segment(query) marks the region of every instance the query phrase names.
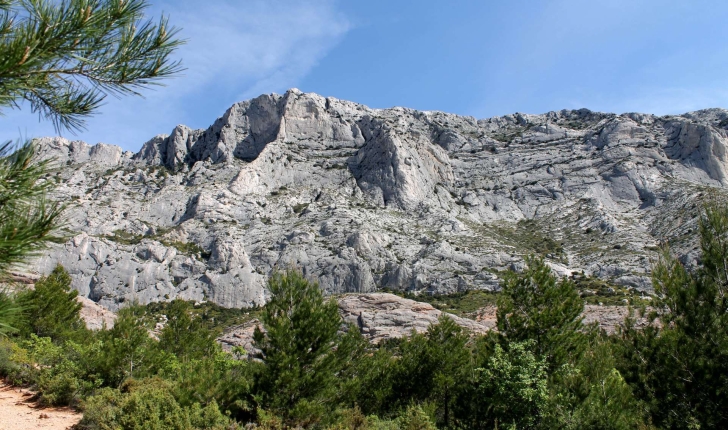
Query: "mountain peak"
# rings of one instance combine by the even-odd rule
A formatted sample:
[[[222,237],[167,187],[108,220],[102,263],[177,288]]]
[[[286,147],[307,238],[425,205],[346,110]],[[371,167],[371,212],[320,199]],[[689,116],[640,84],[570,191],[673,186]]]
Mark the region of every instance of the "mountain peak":
[[[298,267],[330,293],[374,291],[381,288],[437,293],[498,288],[500,271],[521,266],[525,254],[542,254],[564,277],[583,272],[600,278],[617,288],[650,289],[650,263],[660,242],[671,239],[687,264],[697,257],[692,239],[701,203],[711,193],[724,196],[728,176],[726,110],[712,109],[675,116],[599,113],[585,109],[556,111],[538,115],[520,113],[485,119],[400,108],[374,109],[355,103],[289,89],[284,95],[268,94],[235,104],[205,130],[194,130],[179,124],[170,134],[153,137],[134,156],[110,145],[42,139],[45,156],[55,155],[67,166],[59,172],[59,195],[78,203],[69,213],[69,227],[79,234],[38,261],[39,272],[49,271],[59,262],[68,268],[80,293],[113,309],[127,300],[151,301],[179,297],[200,300],[207,298],[225,306],[249,306],[266,301],[266,277],[277,268]]]

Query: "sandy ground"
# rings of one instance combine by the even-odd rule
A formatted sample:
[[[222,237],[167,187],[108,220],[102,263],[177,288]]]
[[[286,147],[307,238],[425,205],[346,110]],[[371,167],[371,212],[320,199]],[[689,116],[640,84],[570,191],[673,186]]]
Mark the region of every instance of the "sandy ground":
[[[32,395],[29,391],[10,386],[0,381],[0,430],[42,429],[59,430],[68,429],[80,421],[82,414],[67,408],[39,408],[31,399]]]

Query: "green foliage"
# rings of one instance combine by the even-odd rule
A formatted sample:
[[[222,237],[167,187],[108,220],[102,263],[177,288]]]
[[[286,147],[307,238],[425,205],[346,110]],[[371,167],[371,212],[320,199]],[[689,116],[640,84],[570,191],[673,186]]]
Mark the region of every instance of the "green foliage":
[[[180,63],[171,60],[171,55],[182,42],[174,37],[178,30],[170,28],[164,16],[157,25],[143,19],[148,5],[145,0],[72,0],[61,2],[42,0],[27,1],[5,0],[5,7],[0,12],[0,77],[0,107],[18,107],[21,100],[29,102],[32,110],[52,121],[57,128],[80,129],[84,124],[83,118],[93,113],[100,105],[107,94],[134,94],[181,70]]]
[[[527,253],[533,253],[539,256],[549,256],[555,258],[559,258],[563,256],[564,252],[563,244],[556,241],[550,237],[544,234],[544,228],[538,224],[535,220],[521,220],[514,227],[511,223],[501,224],[496,223],[488,226],[493,232],[498,234],[504,240]]]
[[[616,368],[615,354],[612,346],[609,342],[596,338],[591,343],[581,358],[577,363],[565,365],[558,374],[558,383],[552,383],[549,410],[547,421],[550,427],[569,429],[633,429],[642,427],[643,417],[642,406],[634,396],[630,387]]]
[[[133,305],[119,310],[113,329],[98,334],[101,344],[99,353],[95,360],[99,372],[103,377],[105,385],[112,386],[118,386],[128,378],[140,378],[153,375],[174,359],[160,350],[156,342],[151,338],[149,323],[145,316],[144,307]]]
[[[397,428],[404,430],[436,430],[436,427],[431,418],[420,405],[412,405],[405,410],[395,421]]]
[[[25,316],[25,324],[24,331],[42,337],[50,337],[55,340],[67,338],[80,331],[85,330],[85,325],[80,317],[81,303],[76,300],[78,292],[71,289],[71,277],[60,264],[53,270],[51,274],[37,281],[33,290],[29,290],[19,294],[17,300],[24,310]]]
[[[181,253],[186,255],[197,256],[204,260],[210,259],[211,253],[193,242],[172,241],[168,240],[163,237],[170,230],[163,229],[154,234],[146,236],[146,235],[131,233],[122,229],[113,230],[113,235],[106,235],[105,238],[124,245],[136,245],[146,238],[153,240],[157,240],[165,246],[169,247],[173,247]]]
[[[599,278],[577,273],[573,273],[570,278],[574,283],[581,296],[587,304],[597,305],[598,304],[613,306],[622,306],[627,305],[640,306],[649,302],[642,298],[641,294],[630,288],[614,284]]]
[[[162,239],[159,240],[163,245],[173,247],[183,254],[194,256],[198,256],[204,260],[208,260],[212,254],[200,246],[193,242],[169,241]]]
[[[35,368],[34,364],[30,358],[27,350],[23,349],[18,343],[7,337],[0,337],[0,376],[12,384],[17,385],[25,385],[31,383],[35,374]]]
[[[392,390],[392,397],[388,400],[392,406],[404,407],[410,401],[422,402],[428,401],[433,404],[438,421],[448,427],[453,420],[453,407],[463,388],[467,385],[471,361],[469,352],[466,346],[469,338],[463,329],[446,316],[442,316],[437,324],[430,326],[425,336],[416,334],[401,343],[398,352],[399,358],[392,370],[394,379]]]
[[[477,393],[481,406],[477,419],[479,427],[536,429],[545,411],[548,397],[546,363],[538,358],[531,352],[533,348],[532,341],[509,343],[507,352],[497,344],[493,354],[488,360],[485,367],[477,369]]]
[[[9,142],[0,146],[0,281],[5,282],[9,279],[8,270],[22,263],[45,248],[48,243],[60,239],[54,233],[59,224],[63,206],[49,201],[47,197],[53,183],[43,179],[49,171],[49,161],[38,161],[36,155],[36,147],[29,143],[14,148]],[[0,100],[2,100],[2,89],[0,89]],[[0,19],[0,32],[2,23]],[[4,85],[1,77],[0,81]]]
[[[214,402],[203,407],[198,402],[186,407],[179,404],[171,393],[173,389],[172,383],[156,378],[137,381],[131,380],[119,389],[104,388],[87,400],[84,406],[84,417],[77,427],[83,430],[104,430],[108,429],[141,430],[184,430],[199,429],[222,430],[240,428],[222,413]]]
[[[577,359],[583,350],[585,341],[580,315],[583,310],[583,302],[572,282],[566,279],[558,280],[544,260],[531,257],[526,260],[527,267],[522,274],[510,273],[505,275],[497,312],[497,327],[501,334],[510,342],[521,342],[533,339],[534,352],[537,356],[545,358],[551,372],[570,360]]]
[[[380,348],[360,355],[357,360],[353,363],[356,380],[349,388],[350,395],[349,404],[354,404],[359,407],[366,413],[370,414],[379,413],[389,413],[394,406],[390,399],[401,399],[405,396],[395,396],[394,388],[397,378],[395,374],[395,368],[397,364],[392,351],[385,347]]]
[[[253,319],[258,317],[261,312],[259,308],[225,308],[212,302],[201,302],[188,307],[190,318],[199,320],[200,324],[209,330],[223,330],[229,327],[246,323]],[[169,307],[172,306],[175,301],[169,302],[155,302],[145,305],[147,317],[155,321],[161,320],[163,315],[167,316]]]
[[[724,206],[707,207],[701,219],[699,228],[702,252],[701,267],[689,273],[676,258],[665,252],[653,271],[653,285],[661,297],[654,306],[658,311],[651,314],[653,325],[638,330],[629,324],[623,335],[623,355],[621,369],[637,395],[647,404],[653,421],[657,426],[673,428],[723,428],[728,426],[728,389],[728,295],[728,208]]]
[[[15,302],[14,297],[4,290],[0,290],[0,337],[4,337],[10,334],[17,332],[22,320],[22,307]]]
[[[430,430],[437,429],[431,417],[421,405],[412,404],[406,408],[397,416],[390,419],[382,419],[375,415],[365,416],[358,407],[343,411],[336,425],[331,426],[330,429],[335,430]]]
[[[100,386],[102,382],[94,372],[89,359],[98,347],[98,343],[91,341],[85,344],[68,341],[61,343],[53,342],[49,337],[41,337],[31,334],[28,339],[15,341],[7,338],[0,342],[0,376],[7,378],[13,384],[30,386],[36,390],[41,404],[50,405],[59,405],[78,404],[79,400]]]
[[[499,294],[494,292],[479,290],[468,290],[466,291],[443,295],[416,295],[404,293],[404,297],[414,300],[430,303],[434,307],[438,309],[458,316],[467,317],[474,317],[476,312],[488,306],[494,306],[497,302]]]
[[[251,419],[255,414],[255,409],[252,397],[253,381],[254,376],[261,364],[237,359],[231,355],[220,351],[213,356],[202,359],[183,362],[162,373],[167,378],[174,381],[173,394],[182,407],[191,406],[196,403],[204,405],[215,402],[225,411],[240,419]]]
[[[507,273],[498,302],[498,332],[472,337],[445,315],[426,332],[369,346],[354,326],[344,331],[335,301],[325,299],[317,285],[296,272],[276,273],[270,280],[271,302],[261,311],[223,310],[209,304],[195,305],[180,301],[121,309],[114,328],[94,333],[78,328],[64,332],[61,321],[76,322],[75,294],[69,291],[69,278],[60,267],[34,290],[22,293],[16,302],[8,296],[8,304],[36,309],[46,304],[52,319],[41,313],[19,333],[0,338],[0,377],[36,388],[43,404],[84,404],[86,416],[80,428],[233,428],[240,423],[253,423],[260,429],[309,428],[353,429],[514,428],[607,429],[686,428],[722,428],[726,426],[728,326],[728,209],[708,208],[701,222],[702,265],[690,272],[666,252],[652,272],[659,297],[650,315],[653,324],[638,329],[631,317],[616,337],[581,324],[582,301],[572,281],[555,277],[543,260],[529,258],[523,274]],[[264,327],[253,335],[261,354],[245,359],[221,351],[214,341],[220,325],[240,323],[259,312]],[[156,341],[150,334],[150,328],[164,313],[167,323]],[[445,299],[465,310],[468,295]],[[37,337],[36,330],[52,337]]]
[[[113,230],[113,235],[105,236],[109,239],[121,244],[128,245],[135,245],[139,244],[144,237],[143,235],[133,234],[121,229]]]
[[[469,394],[468,389],[472,384],[472,355],[467,345],[470,337],[463,329],[446,316],[442,316],[437,324],[431,325],[425,334],[413,333],[409,338],[396,342],[385,343],[377,350],[358,358],[356,375],[358,384],[353,392],[355,402],[366,414],[382,414],[389,417],[406,408],[413,402],[420,404],[427,403],[432,410],[432,419],[446,427],[459,422],[462,418],[463,409],[460,405]]]
[[[191,307],[188,302],[178,299],[171,302],[166,310],[167,321],[159,336],[159,346],[162,350],[174,355],[182,361],[193,360],[215,355],[219,347],[215,341],[218,332],[206,328],[200,318],[191,316]]]
[[[30,340],[26,341],[26,347],[32,362],[37,366],[33,387],[39,391],[41,403],[51,405],[75,405],[85,396],[90,394],[95,389],[101,386],[102,382],[94,372],[88,359],[98,347],[98,343],[79,344],[72,341],[65,342],[61,345],[55,344],[48,337],[42,338],[32,335]]]
[[[286,418],[289,422],[304,426],[316,423],[333,407],[331,401],[336,383],[336,374],[345,366],[342,362],[343,352],[336,349],[341,343],[338,331],[342,323],[336,302],[332,300],[325,300],[318,284],[309,282],[298,272],[290,271],[285,273],[276,273],[271,276],[268,286],[272,296],[261,317],[265,331],[256,328],[254,338],[256,347],[261,350],[260,356],[265,364],[257,378],[256,385],[260,395],[260,403],[266,409]]]

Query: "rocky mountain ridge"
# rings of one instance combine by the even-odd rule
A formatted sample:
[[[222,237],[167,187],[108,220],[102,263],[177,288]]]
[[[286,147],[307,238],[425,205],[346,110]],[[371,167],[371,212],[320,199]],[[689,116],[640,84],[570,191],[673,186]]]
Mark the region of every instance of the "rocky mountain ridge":
[[[177,126],[170,135],[154,136],[136,155],[107,144],[94,145],[58,138],[40,138],[41,156],[55,158],[60,166],[48,179],[58,182],[57,198],[70,203],[66,222],[72,237],[37,260],[29,269],[44,274],[60,263],[68,269],[80,294],[113,311],[128,301],[148,302],[181,298],[212,301],[227,307],[248,307],[266,302],[266,278],[275,268],[297,267],[329,293],[365,293],[384,289],[447,294],[470,289],[497,289],[501,271],[521,267],[525,254],[543,254],[560,275],[582,272],[633,289],[650,290],[649,271],[658,246],[665,241],[689,263],[698,257],[694,232],[701,203],[725,195],[727,180],[728,110],[710,109],[677,116],[599,113],[583,110],[551,112],[541,115],[516,114],[482,120],[438,112],[424,112],[403,108],[371,109],[359,104],[292,90],[283,95],[269,94],[234,105],[206,131]]]

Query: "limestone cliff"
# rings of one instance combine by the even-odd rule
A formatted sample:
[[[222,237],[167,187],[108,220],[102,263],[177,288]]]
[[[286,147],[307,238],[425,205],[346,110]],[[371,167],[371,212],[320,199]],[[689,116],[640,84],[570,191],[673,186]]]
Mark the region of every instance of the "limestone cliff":
[[[67,267],[80,294],[113,310],[130,299],[143,303],[180,297],[197,300],[208,299],[225,306],[251,306],[266,301],[265,280],[275,268],[298,267],[328,293],[369,292],[384,289],[445,293],[475,288],[495,289],[500,270],[520,267],[524,255],[543,252],[559,274],[580,271],[639,289],[649,289],[649,268],[659,242],[666,240],[689,262],[698,257],[694,235],[700,202],[712,195],[724,196],[728,182],[728,110],[714,109],[667,117],[640,114],[606,114],[584,110],[551,112],[541,115],[516,114],[481,120],[449,114],[397,108],[380,110],[341,100],[291,90],[283,95],[269,94],[234,105],[206,131],[177,126],[170,134],[152,137],[136,155],[107,144],[90,145],[58,138],[40,139],[43,157],[54,157],[61,168],[50,178],[58,183],[57,198],[71,204],[66,218],[71,237],[38,260],[30,269],[45,274],[58,262]]]

